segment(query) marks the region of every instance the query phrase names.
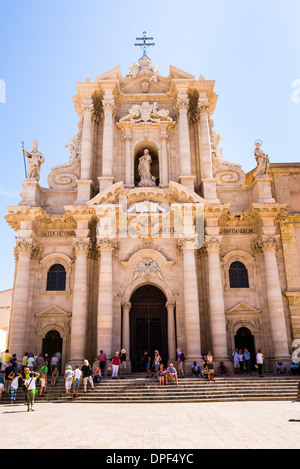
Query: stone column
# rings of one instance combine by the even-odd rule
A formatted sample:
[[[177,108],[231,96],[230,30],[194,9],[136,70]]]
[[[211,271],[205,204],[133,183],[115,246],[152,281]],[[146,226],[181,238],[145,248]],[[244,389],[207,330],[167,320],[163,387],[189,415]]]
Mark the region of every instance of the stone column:
[[[104,238],[98,240],[98,246],[101,254],[99,278],[98,301],[97,341],[97,350],[103,350],[106,355],[108,360],[110,360],[112,353],[113,314],[113,283],[112,256],[117,247],[115,240]]]
[[[82,141],[81,148],[81,172],[80,179],[81,180],[77,181],[78,191],[76,205],[82,205],[91,198],[92,180],[91,182],[93,157],[92,138],[92,116],[94,108],[92,99],[88,96],[84,101],[82,108],[83,114]]]
[[[75,263],[72,310],[71,335],[70,360],[68,361],[73,365],[81,365],[85,358],[86,348],[86,335],[87,325],[88,303],[88,254],[90,246],[88,237],[83,239],[74,239],[74,251],[76,258]]]
[[[168,302],[170,301],[166,302],[166,306],[168,315],[168,344],[169,358],[169,362],[173,362],[175,367],[177,366],[175,365],[176,359],[176,347],[175,320],[174,311],[176,302]]]
[[[199,146],[200,154],[201,176],[203,192],[203,197],[211,202],[218,202],[217,198],[216,189],[216,182],[213,176],[210,133],[209,124],[209,104],[201,102],[200,97],[199,100],[198,106],[199,114]]]
[[[161,159],[161,163],[160,161],[161,167],[161,175],[160,186],[166,187],[169,183],[169,179],[168,160],[168,153],[167,148],[168,134],[166,129],[162,129],[160,139],[162,144]]]
[[[134,185],[132,178],[132,167],[131,148],[131,143],[132,139],[131,132],[130,130],[126,130],[123,135],[123,140],[125,143],[125,187],[133,187]]]
[[[179,145],[180,167],[180,183],[194,190],[194,183],[195,177],[192,176],[191,165],[190,144],[189,131],[188,116],[188,112],[189,100],[186,91],[179,93],[177,103],[178,114],[179,136]]]
[[[266,295],[268,300],[268,304],[271,330],[273,342],[274,359],[279,360],[287,360],[290,358],[284,309],[280,282],[276,257],[276,250],[278,246],[278,240],[276,236],[267,236],[263,235],[254,245],[255,248],[262,250],[264,257],[266,288]]]
[[[212,352],[216,361],[224,361],[228,360],[225,311],[223,289],[220,262],[220,256],[221,238],[220,236],[214,237],[206,236],[204,246],[206,250],[208,258],[208,278],[209,294],[210,316],[211,329],[213,345]]]
[[[131,303],[129,302],[125,302],[127,303],[122,303],[123,313],[122,335],[122,346],[126,351],[130,361],[130,317]]]
[[[100,190],[102,190],[109,186],[113,184],[114,180],[113,175],[113,167],[114,145],[114,118],[115,104],[112,93],[107,93],[102,101],[103,107],[104,118],[103,131],[103,138],[102,161],[102,175],[99,179],[100,185]]]
[[[193,241],[186,240],[182,240],[178,243],[178,247],[183,253],[183,278],[184,300],[184,312],[186,336],[187,357],[190,365],[194,360],[199,361],[201,357],[201,345],[200,322],[197,275],[196,269],[195,250],[195,246]]]
[[[39,246],[31,239],[17,239],[15,250],[16,262],[16,269],[11,316],[10,324],[9,345],[9,349],[11,353],[15,353],[20,362],[26,350],[24,349],[25,345],[28,322],[27,312],[28,313],[29,292],[30,270],[30,264],[32,253],[39,251]]]

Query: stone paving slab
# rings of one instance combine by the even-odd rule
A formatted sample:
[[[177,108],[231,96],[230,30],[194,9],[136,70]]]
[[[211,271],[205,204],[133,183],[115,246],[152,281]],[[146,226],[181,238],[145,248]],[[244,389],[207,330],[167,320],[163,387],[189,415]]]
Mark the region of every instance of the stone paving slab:
[[[300,449],[300,402],[273,402],[221,402],[188,404],[190,403],[147,404],[146,408],[143,404],[110,404],[36,403],[34,412],[27,412],[27,408],[24,404],[6,405],[0,407],[0,418],[1,424],[0,449],[110,449],[210,449]]]

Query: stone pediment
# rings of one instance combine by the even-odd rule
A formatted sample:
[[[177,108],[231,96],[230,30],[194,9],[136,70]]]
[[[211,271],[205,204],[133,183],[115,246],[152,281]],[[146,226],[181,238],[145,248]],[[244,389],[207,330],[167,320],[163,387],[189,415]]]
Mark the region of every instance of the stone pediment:
[[[40,319],[43,318],[43,319],[48,318],[63,317],[67,318],[71,317],[72,314],[67,312],[58,306],[56,305],[51,305],[41,312],[37,313],[34,315],[35,317]]]
[[[169,77],[170,80],[177,79],[194,80],[194,76],[180,69],[173,66],[170,66],[170,70]]]
[[[123,181],[120,181],[103,190],[87,203],[88,206],[95,206],[103,204],[110,204],[119,203],[119,196],[121,195],[127,198],[127,205],[144,200],[161,203],[182,203],[207,204],[206,200],[187,187],[173,181],[170,181],[168,188],[163,189],[156,186],[154,187],[136,187],[132,189],[125,189],[124,186]]]
[[[226,310],[226,315],[232,315],[230,316],[245,314],[253,316],[254,315],[259,315],[261,314],[261,310],[259,310],[251,306],[244,302],[240,302],[229,310]]]
[[[116,80],[120,82],[122,79],[120,66],[118,66],[108,71],[96,78],[97,83],[98,82],[105,81],[109,81],[113,80],[114,81]]]

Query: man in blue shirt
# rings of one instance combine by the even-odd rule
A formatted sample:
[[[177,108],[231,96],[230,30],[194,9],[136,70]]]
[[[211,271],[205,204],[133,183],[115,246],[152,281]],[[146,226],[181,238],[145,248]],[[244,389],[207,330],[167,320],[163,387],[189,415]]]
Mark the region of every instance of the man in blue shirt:
[[[175,381],[178,386],[178,379],[177,372],[172,363],[170,363],[168,369],[167,367],[166,376],[166,384],[168,384],[168,382],[173,382]]]
[[[247,373],[251,374],[251,361],[250,352],[246,349],[248,348],[244,348],[244,361],[246,370],[246,374]]]

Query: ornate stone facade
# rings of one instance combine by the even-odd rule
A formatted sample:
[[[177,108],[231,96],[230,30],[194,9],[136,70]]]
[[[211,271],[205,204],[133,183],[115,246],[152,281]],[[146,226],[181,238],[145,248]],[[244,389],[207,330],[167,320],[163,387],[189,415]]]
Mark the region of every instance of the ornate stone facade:
[[[102,348],[109,358],[117,349],[126,348],[132,369],[139,370],[141,353],[159,348],[165,362],[175,359],[177,347],[187,352],[186,369],[210,349],[217,361],[229,362],[233,347],[248,346],[253,357],[260,347],[266,358],[266,366],[270,371],[277,360],[289,361],[293,350],[293,341],[300,337],[300,164],[272,164],[259,143],[255,149],[254,170],[246,175],[241,166],[223,160],[222,138],[214,129],[212,117],[217,101],[213,80],[198,79],[172,66],[168,77],[163,77],[146,56],[134,64],[123,78],[119,66],[93,80],[78,83],[74,104],[79,117],[78,132],[66,145],[70,153],[69,161],[53,168],[48,178],[49,188],[40,187],[39,181],[40,161],[35,175],[24,180],[22,198],[18,206],[8,208],[7,222],[18,234],[15,251],[16,263],[8,348],[20,358],[25,351],[54,353],[59,343],[64,363],[80,364],[84,358],[94,359]],[[54,345],[52,337],[61,337]]]

